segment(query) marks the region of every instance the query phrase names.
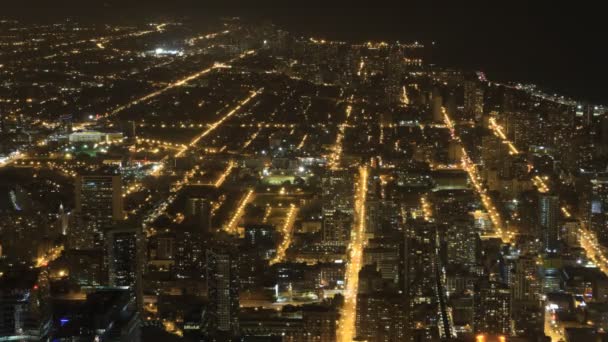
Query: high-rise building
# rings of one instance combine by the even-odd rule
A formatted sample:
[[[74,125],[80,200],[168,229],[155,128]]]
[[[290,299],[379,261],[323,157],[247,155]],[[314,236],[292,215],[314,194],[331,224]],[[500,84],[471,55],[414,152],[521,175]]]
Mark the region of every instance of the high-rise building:
[[[322,227],[324,243],[330,245],[343,246],[347,245],[350,238],[350,231],[352,227],[354,208],[353,204],[354,192],[354,184],[352,174],[346,170],[332,171],[322,179],[322,210],[323,220]]]
[[[560,212],[559,205],[559,200],[558,196],[550,194],[540,194],[538,204],[538,223],[542,239],[544,252],[556,252],[559,246],[559,229],[558,220]]]
[[[334,308],[314,305],[304,305],[302,312],[302,317],[304,325],[304,330],[308,335],[306,339],[309,340],[323,342],[332,342],[336,341],[337,331],[336,323],[338,320],[338,314]]]
[[[198,228],[194,227],[185,227],[184,229],[176,231],[175,242],[175,270],[177,273],[178,277],[192,278],[201,276],[204,269],[205,242]]]
[[[93,174],[80,175],[76,178],[75,187],[75,211],[79,218],[78,225],[68,233],[69,237],[70,247],[77,249],[88,249],[102,246],[103,239],[105,232],[113,226],[116,222],[124,219],[122,194],[122,183],[120,173],[115,169],[107,169],[103,171]]]
[[[436,245],[437,240],[436,233],[436,227],[434,224],[418,220],[410,223],[407,228],[406,232],[404,253],[403,276],[405,291],[410,297],[416,297],[429,296],[435,284],[434,262],[436,255]]]
[[[600,243],[605,245],[608,244],[608,178],[597,178],[592,180],[591,181],[591,188],[589,205],[588,218],[591,230],[595,233]]]
[[[521,256],[516,260],[512,287],[513,299],[520,301],[534,301],[539,298],[541,289],[538,266],[534,257],[526,256]]]
[[[209,336],[222,341],[219,336],[235,336],[238,332],[239,296],[239,290],[238,267],[236,257],[228,250],[221,248],[208,249],[206,255],[208,296],[209,302],[208,310],[209,332]]]
[[[475,81],[466,81],[464,84],[464,112],[466,117],[479,121],[482,117],[484,108],[484,91],[479,82]]]
[[[45,270],[39,273],[39,270],[11,270],[3,275],[0,281],[0,341],[34,341],[47,340],[48,335],[51,325],[51,319],[49,310],[48,285],[48,280],[44,286],[40,279],[49,279],[43,275],[49,272]]]
[[[352,173],[348,170],[332,170],[322,179],[322,189],[323,213],[337,211],[341,211],[353,215],[353,209],[354,181]]]
[[[471,220],[456,220],[453,222],[449,223],[445,238],[446,242],[447,256],[447,260],[448,264],[457,264],[471,266],[476,263],[477,249],[479,238],[474,226],[474,222]]]
[[[191,197],[188,200],[185,212],[187,218],[193,219],[194,221],[200,229],[202,233],[210,233],[212,228],[211,201],[206,198]]]
[[[328,212],[324,215],[322,231],[323,231],[323,240],[326,245],[346,246],[350,239],[350,232],[352,228],[353,220],[352,215],[339,211],[335,211],[333,212]]]
[[[53,306],[54,325],[50,335],[44,340],[59,341],[124,341],[137,342],[141,341],[141,319],[138,313],[135,299],[130,290],[113,288],[103,288],[87,294],[86,298],[78,297],[71,299],[69,305],[57,305]]]
[[[405,239],[403,251],[403,273],[402,289],[405,301],[405,326],[407,341],[415,341],[419,338],[438,338],[437,325],[431,329],[424,322],[432,320],[438,322],[437,311],[429,312],[426,303],[437,302],[438,297],[436,289],[438,288],[437,269],[437,230],[435,224],[419,220],[412,220],[406,225]]]
[[[356,329],[358,338],[369,341],[403,341],[405,338],[405,303],[401,295],[397,295],[392,293],[378,292],[367,294],[358,294],[357,298]]]
[[[63,205],[64,204],[60,204],[58,216],[58,221],[61,232],[62,235],[66,235],[69,227],[69,214],[65,212]]]
[[[401,79],[404,71],[403,52],[399,47],[395,46],[390,50],[385,71],[386,69],[386,81],[385,87],[386,103],[390,106],[399,103],[401,96]]]
[[[441,123],[444,121],[443,110],[443,99],[441,95],[440,95],[438,91],[434,91],[432,97],[432,118],[434,122]]]
[[[475,307],[476,314],[475,325],[475,332],[479,334],[511,335],[511,295],[509,287],[499,282],[482,282],[479,286],[476,296]]]
[[[135,228],[127,227],[123,228],[115,228],[108,231],[105,238],[106,246],[106,252],[108,267],[109,285],[120,287],[127,286],[132,288],[135,284],[138,264],[137,259],[137,236]]]

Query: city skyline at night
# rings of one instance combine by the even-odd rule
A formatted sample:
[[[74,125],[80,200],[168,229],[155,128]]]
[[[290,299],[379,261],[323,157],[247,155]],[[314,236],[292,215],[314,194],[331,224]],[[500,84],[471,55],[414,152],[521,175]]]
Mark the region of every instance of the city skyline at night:
[[[379,5],[366,11],[359,7],[301,5],[290,8],[269,5],[207,4],[178,0],[172,6],[156,1],[119,4],[113,0],[87,7],[64,1],[27,10],[27,3],[9,5],[11,13],[0,17],[0,341],[283,341],[287,342],[506,341],[588,342],[608,338],[608,111],[601,86],[602,72],[592,56],[573,47],[566,36],[552,40],[554,18],[537,17],[537,6],[500,5],[487,13],[483,4],[438,7],[412,4],[402,16],[389,13],[397,7]],[[596,70],[583,87],[580,73]],[[470,18],[480,18],[473,26],[465,27]],[[586,58],[590,65],[573,65]],[[512,23],[511,31],[499,28]]]

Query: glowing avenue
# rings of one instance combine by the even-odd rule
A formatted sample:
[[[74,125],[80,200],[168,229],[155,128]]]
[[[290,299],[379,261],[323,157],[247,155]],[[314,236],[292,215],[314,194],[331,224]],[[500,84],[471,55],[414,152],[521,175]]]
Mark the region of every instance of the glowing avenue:
[[[293,204],[291,204],[285,217],[285,221],[280,230],[283,236],[283,239],[277,250],[275,257],[269,261],[271,265],[276,263],[283,262],[285,258],[287,250],[291,244],[293,235],[293,228],[295,221],[297,217],[298,208]]]
[[[344,292],[344,305],[342,309],[338,330],[337,340],[341,342],[351,342],[355,336],[355,326],[356,316],[357,296],[359,281],[359,272],[362,266],[363,258],[363,249],[365,245],[366,213],[366,204],[367,188],[368,170],[366,166],[362,166],[359,171],[359,176],[355,201],[355,210],[356,216],[350,243],[348,249],[349,253],[349,257],[345,276],[346,288]]]
[[[246,207],[255,197],[254,190],[249,190],[243,197],[239,205],[231,218],[224,227],[224,231],[234,235],[238,234],[238,224],[243,214]]]

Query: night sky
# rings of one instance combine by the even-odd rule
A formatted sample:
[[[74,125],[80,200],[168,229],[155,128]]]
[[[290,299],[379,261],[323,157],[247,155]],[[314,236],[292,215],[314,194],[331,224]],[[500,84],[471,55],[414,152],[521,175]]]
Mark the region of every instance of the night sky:
[[[166,15],[183,16],[201,20],[218,15],[236,15],[257,20],[269,20],[293,32],[300,32],[321,37],[360,41],[366,39],[437,42],[434,53],[435,61],[438,65],[485,71],[491,79],[533,82],[552,90],[581,99],[608,104],[608,92],[604,83],[608,76],[608,65],[605,54],[606,46],[604,13],[599,2],[579,1],[560,4],[554,1],[402,1],[398,2],[376,1],[367,2],[367,8],[355,1],[233,0],[107,0],[103,1],[91,0],[25,0],[13,2],[5,13],[35,20],[49,20],[68,15],[87,20],[129,20]],[[4,7],[10,1],[3,1]]]

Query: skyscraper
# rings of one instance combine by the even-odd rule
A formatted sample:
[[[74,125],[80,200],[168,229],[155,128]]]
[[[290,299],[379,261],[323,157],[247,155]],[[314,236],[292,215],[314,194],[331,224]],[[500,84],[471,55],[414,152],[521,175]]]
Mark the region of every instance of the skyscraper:
[[[327,176],[323,178],[322,190],[323,238],[324,243],[331,245],[343,246],[347,245],[350,239],[350,231],[352,227],[353,217],[353,211],[354,185],[352,175],[346,170],[339,170],[335,171],[331,171]]]
[[[69,233],[70,247],[77,249],[85,249],[97,247],[101,247],[105,232],[113,226],[115,222],[123,220],[122,181],[118,170],[114,169],[107,169],[102,172],[77,176],[75,184],[75,210],[79,218],[77,226]]]
[[[425,328],[421,329],[420,320],[429,318],[423,304],[436,300],[437,277],[436,268],[437,257],[436,253],[437,247],[437,232],[435,224],[426,222],[421,220],[412,220],[406,225],[405,239],[403,253],[403,278],[402,287],[405,298],[405,325],[407,341],[415,341],[417,337],[424,334],[425,338],[431,336],[429,331]],[[436,313],[434,311],[432,319],[436,319]]]
[[[432,117],[433,121],[439,123],[443,123],[444,118],[443,113],[443,99],[441,95],[440,96],[439,91],[433,91],[432,98]]]
[[[591,192],[588,215],[589,215],[589,222],[591,230],[596,234],[600,243],[604,244],[608,243],[608,178],[597,178],[592,180],[591,181]]]
[[[137,238],[135,228],[126,227],[124,228],[117,228],[109,230],[106,235],[106,252],[108,266],[109,286],[127,286],[131,287],[135,285],[137,268]]]
[[[512,291],[514,300],[523,301],[528,301],[533,302],[540,296],[540,283],[538,275],[538,266],[535,259],[529,256],[523,256],[518,258],[515,264],[515,274],[513,278]]]
[[[194,219],[201,232],[205,234],[211,233],[212,222],[211,207],[211,201],[206,198],[191,197],[188,200],[186,208],[186,217]]]
[[[352,216],[346,213],[339,211],[335,211],[333,212],[328,212],[324,215],[323,222],[323,240],[325,244],[339,246],[345,246],[348,244],[350,237],[350,233],[353,222]]]
[[[474,119],[478,121],[482,118],[484,107],[484,91],[480,84],[476,81],[466,81],[464,84],[464,112],[466,117]]]
[[[558,224],[559,212],[559,200],[558,196],[550,194],[540,194],[538,204],[538,223],[542,239],[544,252],[556,252],[558,248],[559,238],[559,228]]]
[[[477,247],[479,238],[474,226],[474,222],[471,220],[456,220],[449,224],[446,234],[446,238],[447,260],[448,264],[457,264],[471,266],[476,263],[477,251]]]
[[[236,258],[230,251],[220,248],[215,249],[208,249],[206,253],[207,277],[207,281],[209,305],[208,311],[209,319],[209,335],[219,339],[219,336],[235,336],[238,332],[239,296],[239,290],[238,267]]]
[[[322,185],[323,215],[327,212],[332,212],[337,210],[353,215],[353,209],[354,182],[352,174],[349,170],[332,170],[322,179]]]
[[[475,332],[482,334],[495,334],[510,335],[511,331],[511,311],[510,302],[511,298],[510,289],[506,285],[496,282],[482,282],[479,287],[476,297],[475,306],[476,315],[475,326]]]

